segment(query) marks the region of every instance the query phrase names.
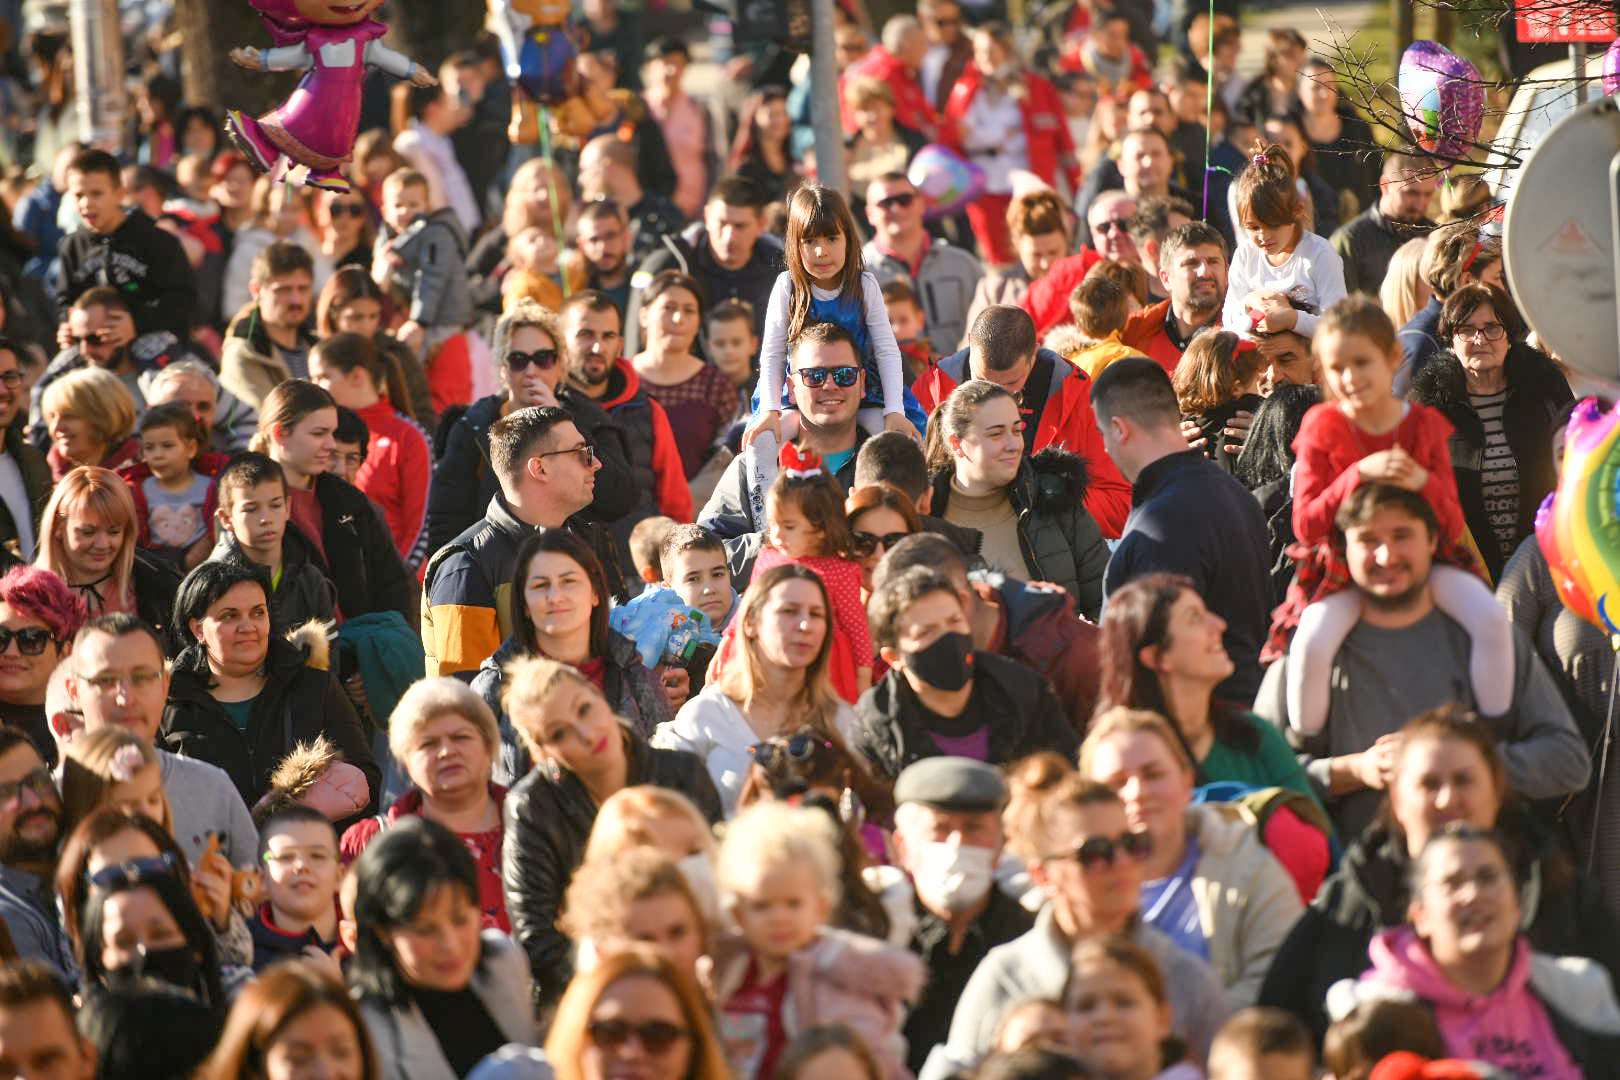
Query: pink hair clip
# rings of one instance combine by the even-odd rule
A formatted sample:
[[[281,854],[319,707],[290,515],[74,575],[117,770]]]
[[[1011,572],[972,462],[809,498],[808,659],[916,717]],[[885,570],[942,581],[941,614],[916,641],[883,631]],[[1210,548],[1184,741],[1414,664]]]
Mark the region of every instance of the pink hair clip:
[[[1269,155],[1262,151],[1251,156],[1251,163],[1257,165],[1263,165],[1269,163]]]
[[[125,783],[132,781],[138,772],[147,764],[138,745],[126,744],[114,752],[110,764],[109,771],[114,782]]]

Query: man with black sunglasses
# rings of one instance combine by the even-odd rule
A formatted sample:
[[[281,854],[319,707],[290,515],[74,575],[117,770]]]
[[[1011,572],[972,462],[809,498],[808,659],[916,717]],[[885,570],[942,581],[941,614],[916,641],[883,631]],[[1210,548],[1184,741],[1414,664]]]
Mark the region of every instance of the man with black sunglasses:
[[[506,390],[473,402],[444,435],[427,502],[427,551],[436,552],[480,518],[500,489],[499,480],[490,463],[490,428],[499,418],[528,407],[556,406],[568,413],[582,436],[593,445],[595,458],[601,463],[593,499],[579,516],[597,524],[612,523],[630,511],[637,495],[630,477],[622,432],[601,407],[567,383],[560,346],[561,331],[554,313],[527,299],[514,305],[494,327],[493,356]]]
[[[966,317],[983,271],[980,261],[968,252],[930,235],[924,225],[925,199],[903,172],[892,172],[873,180],[866,191],[867,216],[874,236],[861,250],[865,268],[874,274],[881,285],[897,279],[909,283],[922,304],[926,317],[929,338],[936,352],[944,356],[954,351],[966,332]]]
[[[73,983],[75,969],[71,947],[58,922],[52,887],[62,829],[62,804],[47,765],[25,735],[11,728],[0,728],[0,913],[21,958],[45,963],[62,978]]]

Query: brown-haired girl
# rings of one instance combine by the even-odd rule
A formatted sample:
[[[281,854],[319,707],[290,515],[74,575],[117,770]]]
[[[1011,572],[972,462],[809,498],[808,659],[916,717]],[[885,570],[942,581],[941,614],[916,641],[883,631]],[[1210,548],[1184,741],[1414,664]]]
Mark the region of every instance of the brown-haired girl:
[[[1174,388],[1183,417],[1197,422],[1204,442],[1203,451],[1229,471],[1234,467],[1237,455],[1222,448],[1221,432],[1237,411],[1255,412],[1264,401],[1257,392],[1260,358],[1256,344],[1230,331],[1207,328],[1196,333],[1184,353],[1173,375]]]
[[[1319,315],[1346,295],[1342,259],[1326,240],[1304,227],[1305,207],[1297,188],[1294,166],[1284,150],[1276,145],[1261,147],[1257,141],[1254,154],[1233,187],[1239,240],[1231,264],[1222,323],[1227,329],[1273,333],[1289,329],[1308,338],[1315,333]]]
[[[846,201],[839,192],[808,181],[796,190],[789,202],[789,219],[785,242],[786,270],[779,275],[769,299],[762,342],[755,418],[743,436],[745,448],[764,433],[774,440],[761,448],[774,457],[777,443],[793,437],[781,429],[786,369],[791,345],[811,323],[832,322],[844,327],[855,338],[857,358],[867,378],[858,419],[867,431],[898,430],[917,437],[923,425],[907,418],[908,405],[901,357],[877,278],[863,268],[860,233]],[[921,421],[922,413],[911,398],[910,407]]]

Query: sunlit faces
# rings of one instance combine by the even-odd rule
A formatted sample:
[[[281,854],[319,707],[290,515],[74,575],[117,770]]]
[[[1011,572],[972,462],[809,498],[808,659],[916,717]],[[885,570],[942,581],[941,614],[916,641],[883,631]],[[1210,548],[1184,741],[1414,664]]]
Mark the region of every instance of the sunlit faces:
[[[845,263],[849,241],[841,230],[824,236],[806,237],[800,241],[799,258],[805,269],[816,283],[827,289],[836,288]]]
[[[134,543],[127,519],[108,519],[87,506],[81,505],[73,510],[56,527],[70,579],[76,582],[92,582],[108,575],[125,544]]]
[[[70,342],[83,358],[96,367],[114,368],[123,352],[121,347],[109,343],[115,339],[127,341],[133,337],[133,321],[128,312],[97,304],[87,307],[70,310],[67,320]]]
[[[1224,644],[1226,621],[1208,608],[1203,599],[1195,590],[1187,589],[1182,591],[1172,605],[1162,642],[1157,646],[1143,646],[1140,661],[1163,678],[1178,678],[1196,682],[1219,683],[1232,674],[1235,666]]]
[[[297,920],[313,921],[332,912],[342,867],[338,855],[337,835],[331,826],[311,821],[290,820],[276,823],[264,843],[265,884],[273,908]]]
[[[894,335],[898,342],[910,342],[922,338],[925,330],[925,318],[921,307],[914,300],[895,300],[886,303],[887,313]]]
[[[702,918],[689,897],[678,891],[672,890],[631,901],[627,906],[623,928],[626,940],[652,945],[679,967],[695,973],[699,959],[704,955],[705,945]]]
[[[1054,263],[1069,254],[1067,240],[1062,231],[1031,235],[1025,234],[1014,237],[1014,249],[1031,282],[1044,277]]]
[[[1118,838],[1131,830],[1124,806],[1115,802],[1099,802],[1060,811],[1051,831],[1052,849],[1030,864],[1031,879],[1050,897],[1065,924],[1075,928],[1120,929],[1139,908],[1142,869],[1139,861],[1116,849],[1114,858],[1099,866],[1084,867],[1077,855],[1078,849],[1090,837]]]
[[[594,311],[581,302],[567,308],[562,325],[569,377],[591,390],[605,385],[621,354],[623,343],[620,315],[616,308]]]
[[[45,413],[47,430],[53,446],[60,455],[76,465],[100,465],[109,447],[103,437],[86,419],[64,409]]]
[[[188,625],[193,636],[205,647],[211,668],[222,674],[241,676],[257,671],[263,664],[268,648],[270,625],[269,604],[263,588],[257,581],[239,582],[207,608],[202,618],[190,620]]]
[[[150,636],[138,631],[116,637],[100,631],[83,634],[72,654],[73,679],[69,683],[69,698],[84,714],[86,730],[93,731],[112,725],[128,728],[148,743],[154,739],[162,717],[167,690],[167,675],[162,654]]]
[[[1402,355],[1399,345],[1388,351],[1382,350],[1364,334],[1329,330],[1318,336],[1315,345],[1323,384],[1330,397],[1351,417],[1377,408],[1392,397],[1395,372],[1401,363]]]
[[[130,815],[138,815],[167,829],[171,823],[171,814],[162,783],[160,768],[155,762],[141,766],[128,781],[109,783],[106,793],[107,804]]]
[[[1366,522],[1353,525],[1345,531],[1345,552],[1351,576],[1367,604],[1388,610],[1405,610],[1416,602],[1426,588],[1437,539],[1425,522],[1398,507],[1381,507]]]
[[[733,604],[733,592],[728,562],[723,548],[711,549],[692,547],[665,555],[662,559],[666,585],[675,590],[684,604],[702,610],[716,629],[724,624]]]
[[[142,953],[187,946],[185,934],[156,892],[150,886],[138,886],[108,895],[102,910],[101,965],[110,972],[134,964]]]
[[[302,269],[296,269],[270,280],[253,290],[261,318],[268,326],[288,328],[301,327],[308,318],[311,310],[313,279],[310,273]]]
[[[99,171],[88,172],[70,168],[67,174],[66,197],[88,229],[98,233],[110,233],[123,223],[125,214],[122,205],[126,193],[120,179]]]
[[[1419,859],[1419,871],[1408,912],[1410,923],[1440,966],[1451,965],[1512,948],[1519,931],[1520,907],[1514,876],[1498,848],[1487,840],[1458,838],[1433,841]]]
[[[604,989],[590,1014],[589,1033],[579,1064],[582,1080],[678,1080],[691,1074],[692,1037],[678,997],[661,979],[645,974],[630,974],[615,980]],[[669,1033],[667,1042],[662,1038],[644,1041],[643,1032]]]
[[[322,1002],[305,1009],[283,1025],[264,1050],[265,1080],[365,1080],[365,1063],[360,1034],[343,1010],[333,1004]]]
[[[872,587],[872,576],[876,567],[889,548],[888,539],[903,534],[909,534],[910,530],[905,518],[888,506],[878,505],[856,513],[850,520],[851,529],[859,546],[863,538],[869,538],[870,548],[859,547],[865,552],[860,558],[863,588],[869,592]]]
[[[480,958],[481,913],[474,899],[456,883],[445,882],[437,886],[425,898],[415,916],[400,926],[379,928],[376,932],[393,954],[398,971],[409,985],[437,991],[458,991],[468,986]]]
[[[141,446],[142,458],[159,480],[173,480],[181,477],[190,470],[191,463],[198,453],[198,444],[195,439],[184,437],[174,426],[159,426],[149,428],[141,434]]]
[[[0,628],[14,635],[26,632],[31,638],[43,633],[48,639],[43,649],[35,655],[25,651],[21,640],[14,638],[0,653],[0,701],[20,703],[42,700],[46,684],[61,656],[64,643],[57,641],[47,624],[42,620],[8,603],[0,602]]]
[[[430,210],[429,191],[426,184],[413,182],[405,183],[391,178],[383,184],[381,214],[390,229],[397,233],[403,232],[419,217]]]
[[[628,229],[623,221],[610,214],[584,215],[576,226],[575,245],[589,264],[601,274],[612,276],[624,269],[630,246]]]
[[[732,883],[736,895],[730,909],[741,933],[754,953],[763,960],[781,962],[813,941],[819,928],[831,912],[831,901],[815,868],[804,863],[759,867],[751,881]]]
[[[828,632],[828,613],[824,592],[815,584],[800,577],[779,582],[771,591],[755,618],[742,628],[745,637],[755,637],[761,654],[766,661],[785,669],[801,669],[807,667],[820,652]]]
[[[918,597],[901,613],[897,628],[896,647],[888,652],[900,654],[920,652],[947,633],[968,634],[971,629],[962,606],[961,599],[953,592],[934,590]]]
[[[779,496],[767,500],[767,539],[771,546],[795,559],[825,554],[825,532],[806,517],[797,501]]]
[[[1160,1071],[1163,1040],[1169,1036],[1171,1021],[1169,1004],[1157,1000],[1139,974],[1117,962],[1098,958],[1074,969],[1065,1002],[1073,1022],[1074,1047],[1084,1064],[1106,1077],[1152,1077]]]
[[[283,540],[290,512],[285,482],[272,479],[251,486],[234,484],[223,487],[220,494],[219,516],[246,554],[255,561],[267,565],[273,565],[280,561]]]
[[[543,368],[540,363],[531,361],[516,371],[507,362],[499,365],[512,399],[511,404],[514,409],[555,402],[556,388],[563,378],[564,366],[560,361]],[[546,330],[538,326],[518,326],[512,330],[508,345],[509,353],[520,353],[530,357],[545,350],[558,350],[559,345]]]
[[[540,551],[531,559],[524,585],[524,602],[537,635],[543,638],[565,638],[577,634],[588,626],[592,610],[603,599],[597,596],[585,569],[574,559],[560,552]]]
[[[1294,223],[1278,226],[1268,225],[1247,214],[1240,214],[1241,225],[1248,239],[1275,264],[1286,258],[1300,238],[1300,226]]]
[[[729,317],[720,319],[710,319],[707,326],[706,352],[709,360],[736,385],[743,386],[751,383],[753,362],[758,353],[759,341],[750,321],[743,317]]]
[[[310,352],[308,360],[309,380],[327,391],[339,406],[360,412],[375,404],[380,396],[376,381],[363,364],[345,371],[330,361],[319,344]]]
[[[698,334],[700,306],[697,297],[689,290],[677,286],[664,289],[653,301],[642,308],[639,315],[641,326],[651,347],[681,351],[689,351]]]
[[[513,710],[512,718],[529,736],[545,759],[557,767],[577,775],[597,776],[613,769],[623,760],[623,735],[618,719],[598,690],[571,679],[562,679],[537,709],[520,706]]]
[[[853,385],[846,387],[839,386],[834,377],[824,377],[819,386],[811,387],[799,373],[819,368],[828,369],[853,366],[859,369],[859,359],[847,342],[836,341],[831,343],[806,343],[795,348],[792,358],[790,386],[794,402],[804,420],[813,427],[830,430],[853,423],[865,390],[865,372],[861,369]]]
[[[218,388],[202,376],[183,374],[160,380],[157,389],[147,395],[148,403],[152,405],[176,401],[186,403],[202,430],[207,432],[212,430],[218,401]]]
[[[753,255],[755,245],[763,234],[765,226],[763,214],[755,208],[743,206],[732,206],[717,198],[710,201],[704,207],[705,233],[712,253],[723,268],[734,270],[742,268]]]
[[[288,482],[306,487],[310,479],[329,469],[336,448],[335,431],[337,424],[337,413],[335,407],[322,407],[306,415],[290,429],[277,424],[273,432],[271,456],[289,473]]]
[[[381,327],[382,307],[380,301],[367,297],[356,297],[339,309],[334,316],[335,329],[339,332],[348,333],[355,333],[368,338],[374,337]]]
[[[1482,755],[1479,747],[1462,739],[1420,734],[1403,740],[1396,761],[1389,796],[1391,813],[1406,835],[1409,852],[1416,855],[1430,838],[1449,824],[1462,823],[1482,829],[1494,828],[1503,798],[1495,773]]]
[[[1183,813],[1191,801],[1195,778],[1193,771],[1183,767],[1158,735],[1149,731],[1120,731],[1097,743],[1088,750],[1088,774],[1117,792],[1124,803],[1128,822],[1133,831],[1147,830],[1159,843],[1169,843],[1184,831]]]
[[[1220,310],[1227,288],[1227,261],[1219,245],[1209,244],[1177,249],[1167,263],[1161,260],[1160,271],[1161,283],[1170,291],[1173,307],[1178,315],[1207,318]]]
[[[31,744],[23,743],[0,755],[0,784],[15,785],[15,798],[0,802],[0,854],[9,862],[52,858],[61,834],[61,801],[43,760]]]
[[[1018,475],[1024,452],[1024,424],[1015,401],[1009,396],[996,395],[980,404],[964,435],[948,435],[946,440],[952,456],[958,482],[966,492],[981,494],[1007,487]]]
[[[483,731],[467,718],[457,713],[443,713],[421,725],[405,754],[403,764],[413,784],[431,800],[452,796],[488,785],[493,767],[493,749],[486,743]]]
[[[93,1045],[78,1033],[71,1016],[56,1000],[41,998],[34,1001],[0,1008],[0,1075],[31,1080],[91,1080],[96,1074],[96,1057]]]

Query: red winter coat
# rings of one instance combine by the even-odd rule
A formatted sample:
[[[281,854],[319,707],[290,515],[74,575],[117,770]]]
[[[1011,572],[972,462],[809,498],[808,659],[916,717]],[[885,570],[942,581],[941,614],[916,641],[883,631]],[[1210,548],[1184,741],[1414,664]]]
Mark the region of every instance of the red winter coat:
[[[136,508],[137,530],[137,547],[150,549],[149,508],[143,482],[152,476],[151,468],[142,460],[117,468],[118,475],[123,478],[130,490]],[[217,504],[219,474],[230,460],[230,455],[214,452],[204,452],[192,461],[192,471],[210,478],[211,482],[206,493],[203,515],[205,527],[211,530]]]
[[[425,559],[425,515],[432,470],[431,454],[426,437],[420,427],[397,412],[385,397],[358,413],[370,432],[366,457],[356,473],[354,484],[382,509],[396,548],[407,566],[413,567]]]
[[[852,111],[846,103],[845,92],[849,79],[862,76],[876,78],[888,85],[895,100],[895,122],[919,133],[929,140],[936,139],[939,125],[938,115],[928,100],[916,75],[911,72],[891,53],[879,44],[853,64],[840,76],[839,89],[841,119],[846,136],[854,134],[857,129]]]
[[[1049,185],[1056,187],[1060,170],[1071,191],[1079,191],[1081,175],[1074,146],[1061,100],[1054,86],[1041,76],[1026,71],[1023,77],[1024,93],[1019,103],[1027,143],[1028,169]],[[944,119],[940,129],[940,140],[959,152],[963,152],[961,125],[973,99],[983,84],[983,75],[976,64],[969,63],[955,84],[946,103]]]
[[[1038,338],[1042,338],[1050,328],[1072,322],[1069,298],[1073,290],[1102,258],[1096,250],[1086,249],[1077,254],[1065,257],[1052,264],[1046,275],[1031,284],[1027,293],[1020,305],[1034,319]]]

